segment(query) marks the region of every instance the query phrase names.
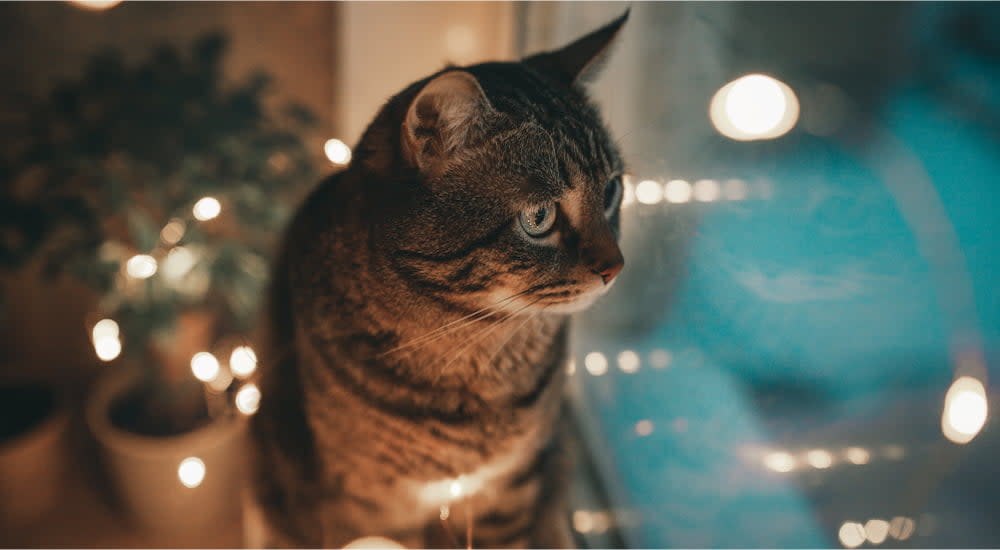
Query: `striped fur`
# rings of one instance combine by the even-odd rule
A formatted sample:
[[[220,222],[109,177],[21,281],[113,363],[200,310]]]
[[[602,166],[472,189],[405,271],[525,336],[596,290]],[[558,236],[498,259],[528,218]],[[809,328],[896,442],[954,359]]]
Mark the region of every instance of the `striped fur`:
[[[606,290],[622,260],[617,247],[618,203],[608,204],[624,166],[598,114],[574,80],[606,46],[625,19],[621,19],[564,49],[516,63],[491,63],[448,69],[411,85],[384,106],[355,149],[355,159],[346,170],[322,182],[301,207],[287,231],[274,269],[261,353],[262,405],[253,420],[256,506],[267,525],[269,546],[339,547],[360,536],[384,535],[412,547],[464,545],[467,522],[476,547],[562,547],[571,545],[564,502],[568,468],[560,425],[565,375],[566,310],[578,309]],[[528,238],[518,226],[520,212],[552,200],[559,208],[552,236],[544,243]],[[424,90],[444,90],[425,109],[420,102]],[[437,111],[435,106],[455,99],[469,104]],[[464,493],[456,500],[448,491],[458,479]],[[554,59],[577,64],[553,72]],[[450,506],[448,521],[440,520],[442,504]]]

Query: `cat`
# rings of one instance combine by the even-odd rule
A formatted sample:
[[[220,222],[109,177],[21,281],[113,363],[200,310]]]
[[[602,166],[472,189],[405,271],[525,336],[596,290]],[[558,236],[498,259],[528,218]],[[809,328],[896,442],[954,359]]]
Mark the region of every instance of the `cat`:
[[[517,62],[492,62],[444,69],[407,87],[388,101],[364,133],[347,168],[320,183],[292,218],[274,266],[261,351],[261,406],[251,421],[254,464],[253,500],[267,530],[266,546],[341,547],[360,536],[384,536],[410,547],[573,547],[566,500],[569,466],[562,419],[568,315],[586,307],[609,289],[625,263],[618,245],[623,161],[582,85],[594,77],[629,13],[619,18],[559,50],[534,55]]]

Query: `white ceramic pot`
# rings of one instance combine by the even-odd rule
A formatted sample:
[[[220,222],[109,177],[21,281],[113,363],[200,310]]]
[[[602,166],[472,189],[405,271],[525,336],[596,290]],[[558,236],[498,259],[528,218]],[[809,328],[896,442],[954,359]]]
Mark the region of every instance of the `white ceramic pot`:
[[[119,428],[112,423],[110,413],[112,404],[137,384],[138,374],[119,372],[100,381],[94,389],[86,406],[87,423],[100,445],[105,465],[119,498],[138,524],[153,531],[180,530],[190,532],[238,515],[241,505],[240,494],[246,474],[246,422],[242,416],[227,416],[184,434],[160,437],[139,435]]]
[[[56,398],[53,407],[43,420],[23,433],[0,442],[0,516],[3,524],[10,527],[34,524],[43,519],[57,504],[65,482],[67,447],[67,429],[69,417],[68,408],[63,400]]]

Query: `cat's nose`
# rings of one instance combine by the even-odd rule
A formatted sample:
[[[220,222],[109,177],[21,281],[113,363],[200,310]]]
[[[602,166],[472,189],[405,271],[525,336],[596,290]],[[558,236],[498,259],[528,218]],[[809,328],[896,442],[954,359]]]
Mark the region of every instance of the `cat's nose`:
[[[583,265],[591,272],[601,277],[604,285],[609,285],[622,269],[624,265],[624,258],[614,235],[608,227],[602,227],[588,240],[588,244],[582,251]]]
[[[612,262],[606,263],[596,268],[591,268],[591,271],[600,276],[604,284],[606,285],[610,283],[624,267],[624,261],[619,251],[618,258]]]

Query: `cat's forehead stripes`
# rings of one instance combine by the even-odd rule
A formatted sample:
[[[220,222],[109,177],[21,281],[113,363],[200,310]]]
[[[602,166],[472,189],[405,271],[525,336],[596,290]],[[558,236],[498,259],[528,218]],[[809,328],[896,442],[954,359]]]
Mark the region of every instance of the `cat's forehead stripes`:
[[[508,63],[487,63],[466,68],[479,80],[484,92],[495,109],[517,120],[531,122],[544,129],[552,139],[561,168],[566,177],[575,173],[592,178],[607,179],[620,170],[621,160],[615,145],[607,139],[601,119],[596,110],[577,90],[556,87],[549,81],[520,64]],[[578,177],[567,182],[571,187],[578,184]]]

